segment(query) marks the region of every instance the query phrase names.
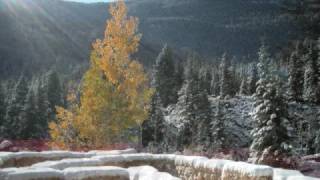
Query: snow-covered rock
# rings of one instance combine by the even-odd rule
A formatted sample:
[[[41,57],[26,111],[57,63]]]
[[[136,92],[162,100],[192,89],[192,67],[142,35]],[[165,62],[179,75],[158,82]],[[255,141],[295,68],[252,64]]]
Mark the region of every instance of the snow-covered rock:
[[[67,168],[63,170],[63,172],[65,180],[73,180],[92,179],[104,179],[108,178],[116,180],[129,180],[129,173],[126,169],[118,167],[108,166],[102,166],[98,167],[77,167]]]
[[[5,140],[1,142],[0,145],[0,150],[4,150],[9,147],[13,145],[13,143],[12,142],[8,140]]]
[[[316,178],[304,176],[291,176],[286,179],[288,180],[319,180],[319,178]]]
[[[59,169],[60,170],[71,167],[77,167],[94,166],[101,166],[102,164],[102,162],[100,160],[91,158],[81,158],[77,159],[65,159],[58,161],[49,161],[38,163],[31,166],[35,168],[41,167],[44,168],[44,167],[47,168]]]
[[[112,150],[108,151],[102,150],[93,150],[88,152],[87,154],[92,156],[105,155],[114,155],[129,154],[134,154],[138,152],[136,150],[132,148],[127,148],[129,149],[121,150]]]
[[[122,163],[126,160],[125,159],[122,155],[98,155],[100,156],[96,156],[92,157],[92,159],[96,159],[102,162],[102,164],[106,165],[113,164]]]
[[[254,179],[258,180],[259,178],[264,179],[272,179],[273,175],[273,170],[271,167],[262,165],[256,165],[243,162],[229,162],[224,165],[222,175],[222,179]]]
[[[294,170],[290,170],[278,168],[274,168],[273,171],[273,180],[285,180],[292,176],[299,177],[297,176],[301,177],[299,176],[304,176],[301,172]]]
[[[63,174],[61,171],[49,168],[22,168],[8,173],[6,179],[7,180],[32,180],[51,179],[62,180],[63,178]]]
[[[136,167],[132,167],[128,168],[128,169],[130,176],[130,180],[179,180],[179,178],[175,177],[174,177],[168,173],[164,172],[158,172],[158,170],[153,167],[149,166],[140,166]]]

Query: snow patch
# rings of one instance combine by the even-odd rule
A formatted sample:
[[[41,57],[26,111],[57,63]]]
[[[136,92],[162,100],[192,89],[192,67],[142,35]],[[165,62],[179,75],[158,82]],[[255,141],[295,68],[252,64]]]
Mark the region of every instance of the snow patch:
[[[293,176],[297,177],[304,176],[301,172],[294,170],[290,170],[278,168],[274,168],[273,171],[273,180],[285,180],[289,177]]]
[[[273,176],[273,170],[271,167],[263,165],[256,165],[243,162],[228,162],[230,163],[226,163],[223,168],[223,174],[225,174],[231,171],[231,172],[234,171],[241,174],[245,175],[258,177],[261,176]]]
[[[129,178],[129,174],[127,170],[123,168],[110,166],[101,166],[99,167],[79,167],[65,168],[67,169],[63,170],[64,178],[67,180],[79,180],[87,178],[92,178],[97,177],[95,178],[110,177],[125,177]]]
[[[58,161],[49,161],[38,163],[31,166],[34,167],[44,167],[56,169],[60,169],[60,170],[71,167],[76,167],[93,166],[98,166],[102,165],[102,162],[97,159],[86,158],[82,158],[80,159],[65,159]]]
[[[7,174],[6,180],[24,180],[37,179],[56,178],[62,179],[63,177],[63,176],[62,172],[54,169],[48,168],[20,168],[22,169],[17,169],[14,171]]]
[[[153,167],[149,166],[140,166],[136,167],[132,167],[128,168],[128,169],[130,176],[130,180],[180,180],[180,178],[173,177],[173,176],[168,173],[164,172],[158,172],[158,170]]]

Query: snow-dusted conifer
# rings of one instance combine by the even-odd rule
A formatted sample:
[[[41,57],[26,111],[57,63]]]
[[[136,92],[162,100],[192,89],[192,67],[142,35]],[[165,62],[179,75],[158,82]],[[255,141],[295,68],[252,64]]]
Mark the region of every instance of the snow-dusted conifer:
[[[47,96],[49,104],[50,111],[49,118],[52,120],[56,119],[55,118],[56,110],[56,106],[63,106],[63,96],[61,84],[59,76],[57,72],[55,71],[51,71],[48,76],[47,92]]]
[[[312,45],[310,45],[308,53],[306,54],[304,58],[306,66],[305,64],[305,68],[304,77],[303,96],[304,100],[308,102],[317,103],[320,101],[320,96],[319,98],[320,93],[319,86],[319,76],[317,62],[317,56],[316,52],[313,48]]]
[[[212,76],[212,77],[210,85],[210,92],[211,92],[210,94],[214,96],[218,96],[220,94],[219,83],[219,73],[216,73],[213,69]]]
[[[5,93],[2,85],[0,82],[0,131],[1,135],[3,133],[2,130],[3,127],[2,126],[5,120],[6,106],[5,97]]]
[[[142,141],[144,146],[146,146],[150,144],[151,143],[158,146],[162,143],[165,135],[165,125],[164,116],[162,110],[162,104],[160,98],[158,94],[155,94],[152,99],[149,114],[149,118],[143,123],[142,128]]]
[[[302,68],[299,64],[299,58],[297,52],[293,52],[290,57],[289,65],[288,70],[289,68],[289,81],[288,79],[289,95],[290,99],[295,101],[299,101],[302,99],[303,89],[303,74],[299,73],[301,72],[300,69]]]
[[[182,88],[179,93],[179,100],[176,106],[180,106],[181,111],[179,116],[181,116],[183,120],[182,124],[183,124],[181,131],[179,135],[179,148],[190,146],[203,145],[201,146],[206,147],[209,141],[208,136],[210,134],[208,124],[211,120],[211,113],[210,104],[208,98],[208,94],[206,89],[201,88],[201,85],[199,77],[199,65],[195,55],[188,60],[186,72],[186,80]]]
[[[224,126],[223,111],[222,106],[220,101],[219,100],[217,107],[216,113],[213,120],[210,125],[212,134],[211,135],[211,146],[214,150],[218,150],[222,148],[224,148],[225,138],[224,130],[225,130]]]
[[[49,102],[47,96],[47,89],[42,82],[39,81],[38,83],[37,92],[36,105],[37,103],[37,119],[39,126],[39,136],[43,138],[49,137],[48,136],[48,123],[54,119],[49,119],[50,108],[49,107]]]
[[[20,124],[21,125],[20,132],[20,138],[24,139],[37,138],[39,137],[39,122],[37,121],[38,117],[36,109],[36,101],[35,96],[33,90],[30,89],[27,96],[25,106],[24,104],[22,116]]]
[[[5,128],[6,133],[5,133],[7,137],[12,138],[21,138],[21,134],[20,134],[22,126],[22,124],[21,124],[23,116],[22,116],[24,109],[23,109],[25,105],[28,92],[28,86],[27,81],[25,77],[21,76],[21,77],[17,83],[15,89],[15,94],[13,98],[8,106],[6,116]]]
[[[220,78],[221,76],[220,83],[220,95],[221,97],[230,96],[232,95],[232,75],[229,68],[230,68],[230,61],[226,54],[223,54],[221,61],[220,68]]]
[[[208,67],[209,66],[203,66],[200,70],[200,77],[201,85],[200,83],[201,88],[206,90],[208,94],[209,94],[211,90],[211,86],[212,76],[210,71]]]
[[[254,62],[251,66],[250,73],[248,80],[248,90],[250,95],[253,95],[255,93],[257,85],[257,82],[259,78],[258,75],[257,65]]]
[[[250,95],[248,82],[246,76],[244,76],[242,81],[241,82],[239,93],[241,95],[249,95],[249,93]]]
[[[166,107],[170,104],[172,104],[176,103],[178,98],[176,85],[175,78],[176,73],[172,53],[170,48],[166,45],[164,47],[158,56],[156,60],[156,63],[154,69],[154,77],[153,84],[156,90],[159,95],[164,107]]]
[[[267,51],[264,45],[260,48],[259,55],[259,63],[258,65],[260,78],[257,84],[257,89],[255,95],[255,108],[253,114],[253,119],[255,126],[251,133],[253,138],[253,141],[250,148],[252,152],[251,156],[254,160],[255,163],[264,163],[266,159],[278,154],[285,153],[289,146],[286,142],[288,141],[289,137],[286,126],[288,125],[287,114],[287,106],[284,100],[280,91],[279,84],[279,79],[275,74],[274,70],[270,56]]]

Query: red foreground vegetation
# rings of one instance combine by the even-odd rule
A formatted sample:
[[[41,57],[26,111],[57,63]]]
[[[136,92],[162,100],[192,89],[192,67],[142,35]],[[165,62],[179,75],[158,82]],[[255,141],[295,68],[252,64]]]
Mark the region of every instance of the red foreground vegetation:
[[[62,150],[58,147],[52,146],[51,142],[48,140],[31,139],[29,140],[6,140],[0,141],[0,151],[16,152],[23,151],[34,151],[41,152],[39,151],[58,150]],[[116,150],[121,150],[129,148],[135,148],[139,147],[135,144],[121,143],[117,143],[115,144],[111,144],[105,145],[98,147],[93,148],[91,147],[76,147],[68,149],[68,150],[77,151],[89,151],[93,149],[98,150],[113,150],[118,149]]]

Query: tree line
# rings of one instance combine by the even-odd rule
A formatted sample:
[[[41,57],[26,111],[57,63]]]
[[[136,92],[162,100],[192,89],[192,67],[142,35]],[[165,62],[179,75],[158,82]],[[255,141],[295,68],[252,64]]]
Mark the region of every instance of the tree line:
[[[2,83],[0,87],[0,130],[1,138],[16,139],[44,139],[49,137],[48,130],[48,122],[55,120],[55,113],[56,115],[55,106],[64,106],[64,94],[62,85],[58,74],[54,71],[50,71],[50,72],[40,77],[30,79],[23,75],[15,82],[13,81],[7,81],[6,83]]]
[[[228,120],[223,101],[225,99],[231,99],[236,96],[251,96],[254,100],[254,108],[252,113],[253,125],[251,132],[251,143],[252,157],[258,162],[263,162],[267,154],[271,156],[277,154],[292,152],[293,131],[298,131],[298,122],[288,116],[288,104],[295,102],[301,104],[318,106],[320,97],[319,50],[317,46],[318,42],[308,39],[297,42],[286,64],[281,64],[282,60],[277,59],[268,52],[268,47],[263,44],[258,53],[258,59],[248,64],[238,62],[235,57],[231,57],[225,54],[215,63],[208,63],[202,60],[198,55],[191,53],[185,62],[176,61],[171,49],[165,46],[157,58],[152,75],[152,87],[156,90],[152,99],[148,118],[143,125],[143,144],[147,147],[154,147],[159,151],[182,151],[189,148],[201,151],[217,151],[232,147],[226,140],[229,136],[225,131],[225,127]],[[168,120],[166,112],[173,108],[178,109],[179,120]],[[170,137],[170,125],[169,121],[179,121],[180,125],[174,137]],[[312,141],[315,145],[319,145],[318,139],[319,131],[307,141]],[[212,107],[212,98],[219,102],[217,106]],[[316,124],[320,125],[319,120],[315,119]]]

